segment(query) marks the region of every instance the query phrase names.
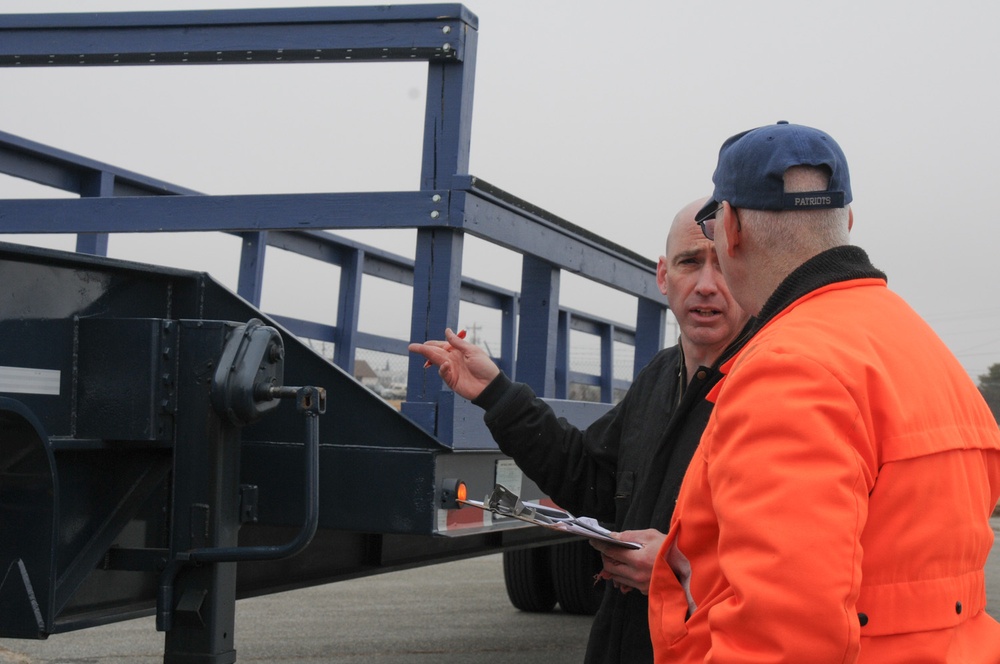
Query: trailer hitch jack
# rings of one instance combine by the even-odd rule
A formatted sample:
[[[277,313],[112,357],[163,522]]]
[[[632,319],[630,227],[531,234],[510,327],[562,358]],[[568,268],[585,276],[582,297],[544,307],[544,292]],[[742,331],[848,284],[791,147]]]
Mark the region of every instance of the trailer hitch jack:
[[[156,627],[158,631],[170,631],[173,620],[173,601],[175,578],[186,565],[271,560],[289,557],[300,552],[308,546],[317,530],[319,505],[319,416],[326,410],[326,390],[317,386],[289,387],[281,385],[284,353],[280,335],[274,328],[265,326],[256,318],[233,331],[225,347],[212,384],[211,400],[215,411],[233,427],[242,427],[277,405],[279,399],[295,399],[297,410],[306,417],[305,464],[305,516],[303,525],[295,538],[283,545],[212,547],[197,548],[175,553],[161,572],[157,595]]]

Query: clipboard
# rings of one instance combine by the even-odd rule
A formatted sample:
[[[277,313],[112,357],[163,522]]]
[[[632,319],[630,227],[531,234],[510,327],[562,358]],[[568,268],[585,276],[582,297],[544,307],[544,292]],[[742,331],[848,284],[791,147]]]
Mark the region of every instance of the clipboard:
[[[596,540],[631,549],[642,549],[642,544],[618,539],[612,536],[612,531],[601,526],[596,520],[589,517],[576,517],[567,511],[529,501],[522,501],[518,496],[501,484],[496,484],[492,492],[481,501],[469,500],[458,500],[460,504],[471,506],[504,517],[513,518],[539,526]]]

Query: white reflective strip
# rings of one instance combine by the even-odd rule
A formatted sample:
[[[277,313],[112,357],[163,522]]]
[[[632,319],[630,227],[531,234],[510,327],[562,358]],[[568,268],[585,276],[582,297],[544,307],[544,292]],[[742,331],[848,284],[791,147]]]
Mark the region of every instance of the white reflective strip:
[[[0,366],[0,393],[15,393],[49,395],[60,395],[60,380],[61,372],[57,370]]]

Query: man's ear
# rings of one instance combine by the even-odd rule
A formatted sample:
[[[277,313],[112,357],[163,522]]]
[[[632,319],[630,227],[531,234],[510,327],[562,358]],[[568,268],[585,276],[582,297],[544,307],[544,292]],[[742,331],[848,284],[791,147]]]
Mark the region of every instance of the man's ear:
[[[849,211],[848,229],[850,233],[851,228],[852,230],[853,224],[853,209],[849,207],[848,209]]]
[[[661,293],[665,296],[667,295],[666,280],[667,264],[667,260],[665,256],[660,256],[658,260],[656,276],[657,285]]]
[[[742,230],[740,226],[739,219],[734,208],[730,205],[728,201],[723,201],[722,210],[722,222],[725,232],[725,246],[723,247],[728,256],[734,256],[736,249],[740,244]]]

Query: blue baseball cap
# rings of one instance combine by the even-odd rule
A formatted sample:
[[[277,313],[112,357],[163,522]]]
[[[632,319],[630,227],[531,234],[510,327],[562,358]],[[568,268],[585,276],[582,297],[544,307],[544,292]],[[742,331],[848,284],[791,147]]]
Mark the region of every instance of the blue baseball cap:
[[[723,200],[736,207],[763,210],[776,210],[842,208],[851,203],[852,197],[848,167],[845,155],[834,139],[824,132],[810,127],[781,122],[746,131],[731,137],[720,148],[718,164],[713,176],[715,187],[712,197],[699,211],[695,218],[699,222],[711,217]],[[793,166],[825,166],[831,175],[826,191],[785,193],[784,188],[784,173]]]

